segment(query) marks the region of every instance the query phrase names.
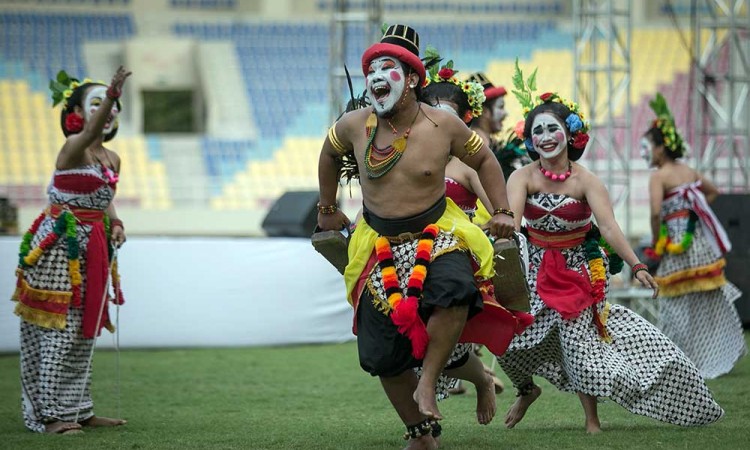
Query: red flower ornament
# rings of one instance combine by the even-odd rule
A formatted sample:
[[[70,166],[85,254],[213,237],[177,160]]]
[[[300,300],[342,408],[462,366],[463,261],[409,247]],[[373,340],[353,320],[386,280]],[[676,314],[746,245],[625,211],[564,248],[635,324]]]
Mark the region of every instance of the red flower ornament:
[[[443,67],[445,68],[440,69],[438,73],[438,76],[443,79],[446,80],[450,79],[455,73],[455,71],[447,67]]]
[[[75,113],[70,113],[66,116],[65,123],[65,128],[68,132],[73,133],[77,133],[82,131],[84,124],[84,120],[79,114]]]
[[[551,92],[548,92],[541,94],[539,98],[544,102],[545,102],[551,99],[554,94]]]
[[[573,140],[572,146],[575,148],[580,149],[584,149],[586,146],[589,140],[589,135],[585,133],[578,133],[574,135]]]

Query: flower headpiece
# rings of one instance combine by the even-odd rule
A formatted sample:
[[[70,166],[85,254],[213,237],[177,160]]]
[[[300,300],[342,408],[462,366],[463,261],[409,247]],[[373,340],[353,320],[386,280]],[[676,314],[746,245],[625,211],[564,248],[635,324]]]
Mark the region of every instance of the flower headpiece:
[[[652,123],[652,127],[660,130],[664,139],[664,146],[670,153],[683,156],[685,148],[683,139],[676,129],[674,118],[668,106],[665,98],[658,92],[655,98],[649,102],[649,105],[656,115],[656,119]]]
[[[429,70],[425,86],[431,83],[439,83],[448,82],[456,85],[466,94],[468,102],[471,108],[471,116],[475,118],[481,116],[483,108],[483,104],[486,99],[483,86],[479,83],[474,81],[461,81],[456,76],[458,70],[453,69],[453,60],[449,60],[446,64],[442,66],[438,70],[438,64],[432,64]],[[425,52],[425,59],[430,59],[440,61],[441,59],[437,51],[429,46]]]
[[[571,146],[576,149],[584,150],[589,139],[588,132],[590,127],[577,103],[563,98],[554,92],[546,92],[534,98],[533,93],[536,89],[536,79],[537,69],[525,80],[516,58],[515,65],[515,71],[512,79],[514,87],[512,92],[521,105],[524,119],[526,119],[533,109],[545,103],[555,102],[563,105],[572,112],[563,119],[571,136]],[[525,143],[528,150],[534,152],[529,136],[524,136],[524,122],[522,121],[515,128],[518,137],[526,138]]]
[[[67,107],[67,101],[70,97],[75,89],[84,84],[91,83],[96,83],[106,85],[104,82],[98,81],[96,82],[90,78],[86,78],[82,81],[75,78],[70,77],[64,70],[60,70],[55,79],[49,81],[49,88],[52,92],[53,108],[62,102],[64,107]]]

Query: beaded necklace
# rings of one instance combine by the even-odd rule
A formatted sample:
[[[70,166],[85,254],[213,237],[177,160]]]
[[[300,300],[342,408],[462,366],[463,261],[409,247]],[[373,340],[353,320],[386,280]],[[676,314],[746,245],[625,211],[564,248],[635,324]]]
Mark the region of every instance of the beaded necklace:
[[[107,179],[110,185],[116,184],[119,180],[118,174],[114,170],[114,165],[105,150],[104,154],[106,158],[109,165],[104,164],[94,153],[93,151],[90,151],[91,156],[99,163],[102,169],[104,175]]]
[[[553,172],[543,168],[540,160],[539,165],[539,169],[542,174],[550,180],[559,182],[563,182],[570,177],[572,170],[572,165],[570,161],[568,163],[568,168],[566,172],[558,175]]]
[[[411,123],[402,136],[393,140],[392,144],[384,149],[377,148],[374,144],[374,139],[378,130],[377,118],[373,112],[366,121],[366,129],[369,134],[365,154],[365,165],[367,173],[369,179],[374,179],[382,177],[390,171],[400,159],[407,147],[407,140],[414,124],[421,110],[421,103]]]

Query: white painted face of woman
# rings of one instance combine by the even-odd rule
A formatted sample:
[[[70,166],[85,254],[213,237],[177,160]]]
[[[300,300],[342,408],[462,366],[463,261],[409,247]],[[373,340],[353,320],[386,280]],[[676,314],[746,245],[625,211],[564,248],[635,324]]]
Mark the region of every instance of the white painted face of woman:
[[[532,124],[531,135],[532,143],[534,148],[540,156],[546,159],[554,158],[560,154],[567,148],[567,134],[565,126],[556,116],[546,113],[540,113],[534,119]]]
[[[645,136],[641,138],[639,148],[640,152],[640,156],[646,161],[649,167],[653,164],[653,143]]]
[[[106,93],[107,87],[97,85],[90,88],[83,102],[84,114],[84,119],[88,122],[101,105],[106,97]],[[112,108],[108,119],[103,129],[103,134],[106,135],[112,132],[118,125],[118,118],[119,110],[115,101],[115,104]]]

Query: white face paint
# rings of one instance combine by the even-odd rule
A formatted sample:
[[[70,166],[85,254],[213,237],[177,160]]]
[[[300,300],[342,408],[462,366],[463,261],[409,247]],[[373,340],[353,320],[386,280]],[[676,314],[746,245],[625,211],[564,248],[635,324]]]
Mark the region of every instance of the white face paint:
[[[407,80],[405,73],[404,67],[400,61],[394,58],[387,56],[383,56],[375,59],[370,63],[366,80],[366,85],[367,93],[377,115],[383,115],[391,112],[394,107],[400,99],[404,92]]]
[[[107,86],[103,86],[97,85],[90,88],[83,103],[84,113],[84,119],[88,122],[101,105],[106,97]],[[117,115],[120,114],[116,102],[111,110],[110,115],[103,129],[103,134],[106,135],[113,131],[118,125]]]
[[[640,155],[647,163],[649,167],[653,165],[653,145],[649,139],[643,136],[640,141]]]
[[[502,130],[502,123],[507,116],[507,112],[505,109],[505,101],[503,97],[500,97],[495,100],[491,111],[492,117],[492,132],[494,133]]]
[[[534,119],[531,130],[531,137],[534,149],[538,152],[540,156],[547,159],[556,157],[567,148],[567,133],[564,125],[556,116],[546,113],[540,113]]]

